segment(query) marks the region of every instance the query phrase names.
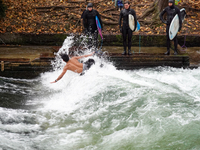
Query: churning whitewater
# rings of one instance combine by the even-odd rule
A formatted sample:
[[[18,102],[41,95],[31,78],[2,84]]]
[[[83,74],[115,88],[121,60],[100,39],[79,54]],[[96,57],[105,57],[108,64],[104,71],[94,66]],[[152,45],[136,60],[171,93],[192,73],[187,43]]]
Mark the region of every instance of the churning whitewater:
[[[184,150],[189,149],[196,150],[200,150],[200,69],[177,69],[169,67],[159,67],[151,69],[144,69],[129,71],[121,70],[117,70],[112,63],[94,56],[96,64],[82,76],[78,74],[68,71],[62,79],[53,85],[49,83],[55,80],[62,71],[64,64],[58,54],[65,52],[67,53],[73,41],[69,36],[64,42],[62,47],[56,55],[56,59],[52,64],[54,67],[54,71],[43,73],[39,78],[31,80],[8,78],[0,77],[0,150],[136,150],[149,149],[154,150],[159,149],[179,149]],[[104,66],[100,67],[102,61]],[[86,54],[90,53],[89,49]],[[83,59],[83,61],[87,60],[88,58]]]

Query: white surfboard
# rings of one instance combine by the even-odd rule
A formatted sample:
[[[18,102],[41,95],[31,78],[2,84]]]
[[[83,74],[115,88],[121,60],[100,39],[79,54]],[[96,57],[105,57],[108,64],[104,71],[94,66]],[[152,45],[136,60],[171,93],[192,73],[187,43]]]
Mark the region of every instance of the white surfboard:
[[[171,40],[175,37],[178,32],[179,28],[179,18],[177,14],[176,14],[173,19],[170,25],[169,30],[169,39]],[[186,12],[184,8],[183,7],[180,11],[181,16],[180,14],[182,22],[184,21],[186,14]]]
[[[134,31],[135,27],[135,19],[133,15],[129,14],[128,18],[129,16],[129,26],[132,31]]]

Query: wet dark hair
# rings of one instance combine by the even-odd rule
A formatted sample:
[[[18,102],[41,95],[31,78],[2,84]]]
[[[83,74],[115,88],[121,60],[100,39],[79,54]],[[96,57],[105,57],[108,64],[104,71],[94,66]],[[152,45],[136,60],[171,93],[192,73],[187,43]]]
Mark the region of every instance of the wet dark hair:
[[[130,2],[129,1],[125,1],[124,4],[130,4]]]
[[[69,60],[69,56],[66,54],[61,54],[61,58],[66,62],[70,61]]]

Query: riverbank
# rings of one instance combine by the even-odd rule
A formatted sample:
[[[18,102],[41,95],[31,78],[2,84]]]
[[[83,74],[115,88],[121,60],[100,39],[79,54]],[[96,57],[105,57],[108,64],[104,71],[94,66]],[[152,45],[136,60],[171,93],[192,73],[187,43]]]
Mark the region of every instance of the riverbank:
[[[150,67],[165,66],[189,68],[198,68],[200,63],[200,47],[190,47],[185,51],[179,51],[179,55],[175,56],[173,54],[173,49],[170,56],[165,56],[164,53],[166,51],[166,47],[132,47],[133,56],[122,56],[121,53],[123,51],[123,47],[115,46],[103,46],[103,51],[107,51],[109,55],[110,61],[114,62],[114,65],[119,69],[136,69]],[[34,78],[39,76],[43,72],[49,71],[53,69],[51,63],[55,58],[55,54],[61,46],[0,46],[0,59],[1,65],[0,76],[19,78]]]

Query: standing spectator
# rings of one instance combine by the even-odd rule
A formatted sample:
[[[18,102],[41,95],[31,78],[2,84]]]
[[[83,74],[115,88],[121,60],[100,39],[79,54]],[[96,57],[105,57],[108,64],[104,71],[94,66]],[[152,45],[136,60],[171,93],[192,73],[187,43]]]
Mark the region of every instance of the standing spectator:
[[[134,22],[135,20],[135,25],[137,25],[137,21],[136,14],[134,10],[130,8],[130,2],[128,1],[127,0],[124,4],[124,8],[126,9],[121,10],[120,15],[119,22],[120,32],[122,33],[123,39],[124,53],[123,51],[122,55],[126,55],[126,51],[127,43],[126,45],[127,34],[128,36],[128,55],[132,55],[131,50],[131,46],[132,32],[134,32],[130,29],[129,25],[129,21],[128,18],[129,14],[132,14],[133,15],[135,19]],[[123,18],[123,24],[121,28],[121,22]],[[135,32],[136,27],[134,30]]]
[[[118,6],[118,10],[121,11],[123,7],[123,0],[115,0],[115,6]]]
[[[90,47],[95,46],[97,49],[98,45],[98,41],[97,43],[98,37],[98,32],[97,28],[96,21],[95,17],[97,16],[99,19],[102,29],[103,29],[102,22],[99,14],[98,11],[93,9],[93,4],[91,3],[90,2],[87,6],[87,10],[84,12],[83,17],[83,22],[85,30],[86,33],[92,36],[91,40],[90,38],[89,41],[89,48],[92,48]]]
[[[167,53],[166,51],[165,55],[170,55],[170,45],[169,32],[169,28],[172,20],[176,14],[178,15],[179,19],[179,31],[180,31],[182,26],[182,22],[180,14],[180,9],[178,7],[174,6],[174,2],[173,0],[169,0],[168,2],[168,6],[160,13],[160,18],[162,22],[166,24],[166,28],[167,42]],[[177,55],[177,46],[178,42],[177,39],[177,35],[176,35],[173,40],[174,40],[174,55]],[[167,20],[165,20],[164,21],[163,16],[166,12],[167,16]]]

